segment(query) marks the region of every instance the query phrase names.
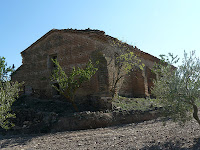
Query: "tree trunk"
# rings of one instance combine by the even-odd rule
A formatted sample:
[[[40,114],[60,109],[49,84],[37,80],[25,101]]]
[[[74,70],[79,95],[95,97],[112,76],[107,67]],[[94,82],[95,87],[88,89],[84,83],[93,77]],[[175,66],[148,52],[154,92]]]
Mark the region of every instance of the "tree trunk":
[[[194,109],[193,116],[193,117],[198,123],[200,126],[200,120],[198,116],[198,108],[195,104],[191,104],[193,105],[193,111]]]
[[[74,97],[74,93],[71,98],[70,96],[70,100],[76,112],[78,112],[79,111],[77,105],[75,104]]]
[[[76,112],[80,111],[79,110],[77,106],[73,100],[72,104]]]
[[[118,93],[117,88],[117,84],[119,81],[123,76],[119,76],[121,77],[117,78],[111,90],[112,94],[112,101],[114,97],[117,96]]]
[[[65,93],[62,93],[70,102],[73,106],[76,112],[80,111],[79,110],[77,106],[74,101],[74,96],[72,97],[67,96]]]

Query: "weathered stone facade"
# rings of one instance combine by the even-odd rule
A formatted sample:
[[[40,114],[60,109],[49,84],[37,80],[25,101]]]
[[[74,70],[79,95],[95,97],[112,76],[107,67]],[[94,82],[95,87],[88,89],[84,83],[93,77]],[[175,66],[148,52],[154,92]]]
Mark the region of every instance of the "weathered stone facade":
[[[115,67],[114,62],[111,61],[112,56],[119,51],[110,44],[116,39],[110,36],[106,35],[103,31],[86,29],[87,30],[74,30],[70,29],[60,30],[53,29],[47,33],[42,37],[25,50],[21,52],[22,58],[23,58],[22,63],[23,63],[16,71],[12,76],[12,80],[22,82],[20,81],[25,81],[25,90],[24,88],[26,94],[33,94],[37,95],[41,97],[52,97],[58,93],[52,88],[52,84],[57,84],[50,81],[50,77],[54,66],[51,60],[52,58],[56,58],[66,73],[70,72],[73,66],[84,67],[89,59],[94,60],[98,59],[100,63],[98,72],[93,76],[89,82],[84,84],[82,88],[77,91],[77,96],[81,97],[90,95],[95,96],[109,96],[111,86],[112,76],[113,71],[115,71]],[[119,92],[120,95],[134,97],[140,97],[149,96],[151,85],[152,87],[152,78],[155,78],[151,71],[152,66],[153,68],[154,62],[159,62],[159,59],[138,49],[137,47],[133,47],[125,43],[128,48],[138,54],[145,66],[144,71],[138,70],[132,72],[124,78],[123,82],[120,87]]]

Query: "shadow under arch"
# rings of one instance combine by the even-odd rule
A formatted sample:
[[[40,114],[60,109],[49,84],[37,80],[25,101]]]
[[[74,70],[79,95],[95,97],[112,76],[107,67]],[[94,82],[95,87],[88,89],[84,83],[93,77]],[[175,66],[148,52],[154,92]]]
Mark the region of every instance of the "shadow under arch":
[[[105,55],[102,51],[98,50],[91,52],[91,59],[94,65],[97,61],[99,62],[97,66],[98,66],[97,76],[98,88],[98,94],[101,95],[105,95],[109,93],[109,84],[108,69],[108,65],[107,61],[105,57]]]

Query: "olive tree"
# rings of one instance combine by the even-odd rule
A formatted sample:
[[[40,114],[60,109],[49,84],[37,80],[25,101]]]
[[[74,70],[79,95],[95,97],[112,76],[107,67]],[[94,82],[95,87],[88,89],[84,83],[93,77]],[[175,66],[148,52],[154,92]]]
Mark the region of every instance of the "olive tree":
[[[9,67],[6,67],[7,65],[4,57],[0,57],[0,126],[5,129],[9,129],[11,127],[15,125],[9,121],[9,118],[15,118],[15,114],[11,113],[11,107],[13,103],[16,99],[20,90],[20,85],[22,85],[17,82],[13,82],[9,81],[9,73],[11,73],[13,72],[13,68]]]
[[[14,82],[7,81],[3,83],[1,81],[0,84],[0,126],[5,129],[9,129],[9,128],[14,126],[14,124],[7,119],[11,118],[15,118],[15,114],[11,113],[11,107],[14,101],[18,98],[18,94],[20,90],[20,85],[22,85],[17,82],[14,83]]]
[[[188,54],[184,51],[184,57],[181,65],[176,68],[172,65],[178,61],[177,56],[175,58],[171,53],[168,58],[162,55],[162,60],[160,64],[156,64],[154,71],[158,77],[154,82],[154,86],[152,89],[152,94],[156,96],[160,103],[163,107],[163,113],[165,118],[168,117],[172,118],[175,121],[177,121],[182,124],[189,120],[193,117],[198,123],[200,126],[200,120],[198,116],[198,108],[200,105],[200,59],[196,57],[194,50]]]
[[[92,63],[90,59],[89,61],[84,69],[79,67],[77,68],[73,67],[72,71],[67,75],[60,65],[59,64],[57,60],[52,60],[54,64],[55,62],[56,68],[53,72],[51,79],[52,82],[54,82],[58,83],[59,87],[52,85],[57,91],[68,99],[72,104],[75,110],[78,111],[78,109],[75,103],[75,101],[74,97],[77,90],[84,82],[89,81],[91,77],[95,74],[98,69]],[[98,63],[97,61],[96,63]]]
[[[12,73],[14,70],[14,66],[13,68],[9,67],[7,67],[7,63],[5,62],[5,58],[4,57],[0,57],[0,82],[4,82],[9,80],[9,73]]]

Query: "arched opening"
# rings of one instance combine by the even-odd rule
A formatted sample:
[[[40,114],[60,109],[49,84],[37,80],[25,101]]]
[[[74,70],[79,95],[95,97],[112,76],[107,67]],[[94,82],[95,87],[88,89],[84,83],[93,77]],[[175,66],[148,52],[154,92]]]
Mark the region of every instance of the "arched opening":
[[[102,94],[107,93],[108,93],[109,87],[108,89],[109,85],[108,71],[107,60],[106,61],[105,57],[101,51],[94,51],[91,55],[91,59],[93,63],[96,63],[97,60],[99,62],[98,65],[97,77],[98,87],[98,93]]]

